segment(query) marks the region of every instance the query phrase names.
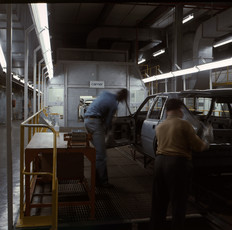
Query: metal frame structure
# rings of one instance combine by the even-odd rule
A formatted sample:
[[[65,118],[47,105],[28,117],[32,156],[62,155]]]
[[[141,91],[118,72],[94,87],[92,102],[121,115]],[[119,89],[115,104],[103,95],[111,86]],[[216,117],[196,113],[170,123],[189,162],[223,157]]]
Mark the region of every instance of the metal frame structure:
[[[19,219],[16,227],[23,227],[46,226],[51,226],[51,230],[57,230],[58,214],[58,182],[56,173],[57,171],[57,143],[56,136],[57,138],[57,133],[54,128],[48,125],[44,124],[38,124],[39,118],[40,113],[44,111],[44,109],[42,109],[21,123],[20,132],[20,210]],[[24,147],[25,139],[25,127],[29,128],[28,129],[28,139],[27,144],[31,140],[31,136],[35,134],[36,130],[34,129],[37,128],[37,132],[41,132],[43,127],[49,129],[53,132],[53,166],[52,173],[48,172],[27,172],[24,167],[25,155]],[[39,175],[52,175],[52,216],[26,216],[24,213],[25,204],[24,199],[25,192],[24,189],[24,180],[25,176],[31,176],[33,177]]]

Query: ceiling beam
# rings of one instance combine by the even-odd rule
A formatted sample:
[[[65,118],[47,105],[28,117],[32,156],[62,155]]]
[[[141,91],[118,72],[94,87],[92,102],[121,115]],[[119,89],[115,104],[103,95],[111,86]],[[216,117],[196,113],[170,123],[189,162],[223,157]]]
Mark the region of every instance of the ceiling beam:
[[[108,3],[104,4],[104,6],[100,14],[100,15],[96,21],[96,25],[99,26],[101,26],[105,24],[105,22],[107,19],[109,15],[113,9],[115,4],[113,3]]]
[[[152,12],[145,17],[138,25],[140,27],[148,27],[155,23],[156,21],[165,15],[165,14],[169,12],[172,7],[168,6],[162,6],[155,8]]]

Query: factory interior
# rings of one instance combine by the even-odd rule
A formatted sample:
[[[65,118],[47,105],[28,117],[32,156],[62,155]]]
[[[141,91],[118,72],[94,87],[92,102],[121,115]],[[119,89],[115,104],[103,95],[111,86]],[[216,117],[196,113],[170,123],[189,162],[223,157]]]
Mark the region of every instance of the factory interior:
[[[208,151],[194,154],[193,161],[195,167],[193,183],[187,205],[185,224],[185,230],[232,230],[232,1],[205,2],[197,1],[87,1],[82,0],[70,2],[46,0],[42,1],[3,1],[0,4],[0,163],[0,230],[64,229],[135,230],[149,230],[151,214],[155,151],[155,127],[165,116],[165,100],[170,97],[180,97],[186,105],[186,119],[191,121],[196,131],[210,122],[215,140],[211,140]],[[96,151],[85,128],[84,119],[86,110],[102,91],[107,91],[114,94],[122,89],[127,89],[129,93],[126,103],[119,103],[107,147],[107,165],[109,180],[114,188],[95,187]],[[170,206],[167,213],[167,229],[171,229],[172,214]],[[159,115],[151,116],[155,107]]]

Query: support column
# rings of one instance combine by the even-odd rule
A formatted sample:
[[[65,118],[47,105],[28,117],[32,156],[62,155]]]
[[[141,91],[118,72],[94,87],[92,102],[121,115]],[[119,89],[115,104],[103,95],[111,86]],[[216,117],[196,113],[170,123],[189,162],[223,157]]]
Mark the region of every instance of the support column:
[[[44,84],[45,72],[46,66],[42,68],[42,87],[41,92],[42,90],[41,101],[41,106],[42,104],[41,108],[44,108]]]
[[[212,70],[210,70],[209,73],[209,89],[213,89],[212,76]]]
[[[37,60],[37,56],[36,56],[39,49],[40,51],[40,46],[39,46],[34,50],[33,65],[33,83],[34,87],[33,92],[33,114],[37,113],[36,112],[36,80],[37,68],[36,64],[37,66],[36,58]]]
[[[176,63],[181,69],[182,67],[182,29],[183,11],[183,7],[181,4],[177,4],[175,7],[175,18],[173,32],[174,36],[173,53],[173,58],[172,69],[173,71],[177,70]],[[175,91],[180,90],[178,87],[178,80],[175,76],[172,80],[172,91],[177,92]]]
[[[25,30],[24,39],[25,44],[24,47],[24,82],[25,80],[24,85],[24,119],[25,121],[28,117],[28,59],[29,53],[28,40],[28,36],[30,32],[34,29],[34,25],[31,25],[30,27]]]
[[[47,79],[47,75],[44,79],[43,92],[44,92],[43,96],[44,95],[43,99],[44,101],[44,107],[48,106],[47,105],[46,100],[47,96],[46,92],[47,93],[46,83]]]
[[[41,72],[41,64],[44,60],[45,59],[41,59],[39,62],[38,73],[38,112],[40,109],[40,94],[41,86],[40,88],[41,84],[40,86]]]
[[[8,230],[12,230],[13,228],[13,185],[12,180],[13,182],[12,175],[12,134],[11,130],[12,124],[12,77],[11,72],[12,74],[12,8],[11,4],[6,4],[7,10],[7,61],[7,67],[6,88],[6,95],[7,95],[6,99],[7,111],[6,109],[7,130],[7,192],[8,214]]]
[[[169,80],[165,79],[165,92],[168,92],[167,85],[168,81]]]

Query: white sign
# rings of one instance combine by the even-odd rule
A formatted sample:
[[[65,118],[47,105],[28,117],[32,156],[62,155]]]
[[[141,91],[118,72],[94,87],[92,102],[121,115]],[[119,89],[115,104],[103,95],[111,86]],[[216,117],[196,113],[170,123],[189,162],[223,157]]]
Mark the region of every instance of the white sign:
[[[104,81],[90,81],[90,88],[104,88]]]

